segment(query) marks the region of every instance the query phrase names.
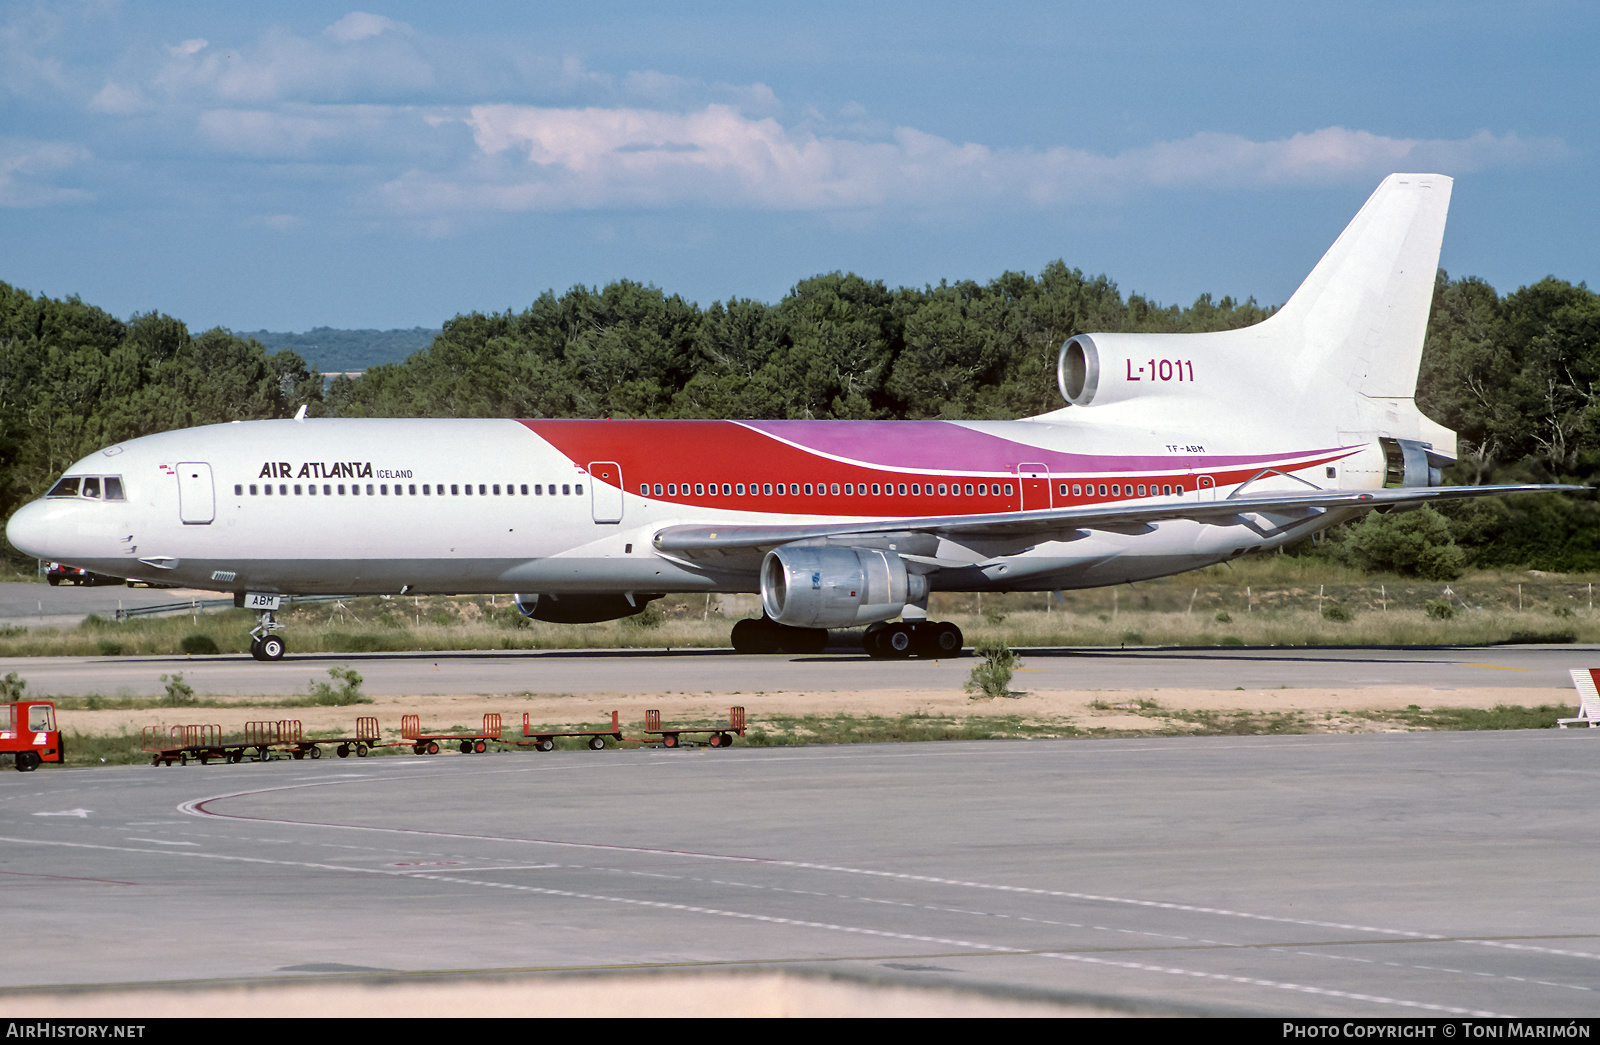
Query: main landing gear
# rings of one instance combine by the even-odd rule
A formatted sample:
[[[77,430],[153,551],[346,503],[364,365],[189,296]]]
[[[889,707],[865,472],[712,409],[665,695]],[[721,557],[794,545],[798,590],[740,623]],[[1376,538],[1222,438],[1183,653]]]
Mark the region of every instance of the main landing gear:
[[[963,649],[964,637],[959,627],[952,623],[921,620],[904,621],[875,623],[867,628],[862,641],[863,648],[869,657],[876,659],[903,659],[914,655],[925,658],[955,657]]]
[[[952,657],[960,654],[965,639],[960,628],[953,623],[922,620],[875,623],[867,628],[862,641],[863,650],[874,659],[900,659],[915,656],[930,658]],[[747,619],[737,622],[732,631],[732,643],[736,652],[755,654],[819,654],[826,648],[828,630],[783,625],[764,616],[758,619]]]
[[[287,647],[284,639],[276,633],[284,630],[285,625],[276,620],[274,610],[260,610],[258,624],[250,633],[252,637],[250,648],[251,655],[256,659],[262,661],[277,661],[284,657]]]
[[[736,623],[732,630],[732,644],[736,652],[756,654],[784,653],[794,655],[812,655],[822,653],[826,647],[828,636],[827,629],[807,628],[784,625],[764,616],[758,619],[744,619]]]

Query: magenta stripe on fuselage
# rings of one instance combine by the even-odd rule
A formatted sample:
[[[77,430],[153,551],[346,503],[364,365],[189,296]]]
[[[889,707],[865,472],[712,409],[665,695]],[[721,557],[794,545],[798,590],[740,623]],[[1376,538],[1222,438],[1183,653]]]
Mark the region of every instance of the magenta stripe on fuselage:
[[[1175,454],[1160,456],[1089,455],[1059,452],[1004,438],[948,421],[775,421],[740,421],[736,423],[813,452],[824,454],[844,461],[897,470],[970,473],[1013,473],[1019,463],[1043,463],[1053,474],[1170,471],[1175,467],[1202,470],[1239,466],[1277,464],[1350,450],[1346,447],[1251,455]]]

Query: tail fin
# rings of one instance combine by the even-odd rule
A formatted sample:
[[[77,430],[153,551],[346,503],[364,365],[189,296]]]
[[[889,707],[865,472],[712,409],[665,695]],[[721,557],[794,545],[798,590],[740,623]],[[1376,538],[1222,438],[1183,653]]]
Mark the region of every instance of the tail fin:
[[[1431,174],[1394,174],[1385,179],[1284,307],[1260,324],[1236,330],[1189,334],[1079,334],[1063,344],[1058,361],[1058,381],[1064,398],[1075,407],[1115,408],[1132,418],[1147,413],[1173,421],[1172,410],[1227,402],[1252,403],[1278,413],[1299,403],[1334,416],[1353,431],[1384,424],[1406,438],[1451,440],[1450,433],[1415,413],[1413,401],[1452,185],[1450,177]],[[1184,360],[1189,380],[1168,381],[1157,360]]]
[[[1453,180],[1437,174],[1394,174],[1386,178],[1282,309],[1262,324],[1259,330],[1280,344],[1298,344],[1287,377],[1300,389],[1319,381],[1345,386],[1370,398],[1411,399],[1414,395]]]

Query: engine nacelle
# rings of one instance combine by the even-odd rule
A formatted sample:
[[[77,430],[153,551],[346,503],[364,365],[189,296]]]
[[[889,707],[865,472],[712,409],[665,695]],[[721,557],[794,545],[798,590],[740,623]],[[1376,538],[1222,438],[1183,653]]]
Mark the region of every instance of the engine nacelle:
[[[891,551],[843,547],[782,546],[768,553],[762,564],[760,588],[765,614],[779,623],[801,627],[824,628],[850,627],[899,617],[908,602],[917,602],[927,594],[926,577],[909,573],[899,555]]]
[[[576,624],[604,622],[632,616],[642,611],[649,601],[664,598],[664,594],[635,594],[629,595],[597,594],[520,594],[513,596],[516,607],[526,617],[547,622]]]

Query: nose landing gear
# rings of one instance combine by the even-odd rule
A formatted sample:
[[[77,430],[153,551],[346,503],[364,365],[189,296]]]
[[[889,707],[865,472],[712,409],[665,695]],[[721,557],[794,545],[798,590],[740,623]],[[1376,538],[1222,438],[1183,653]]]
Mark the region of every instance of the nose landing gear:
[[[251,655],[256,659],[262,661],[277,661],[283,658],[287,649],[285,640],[275,633],[284,630],[285,625],[275,619],[275,610],[264,609],[259,612],[259,623],[250,633],[252,637],[250,648]]]

